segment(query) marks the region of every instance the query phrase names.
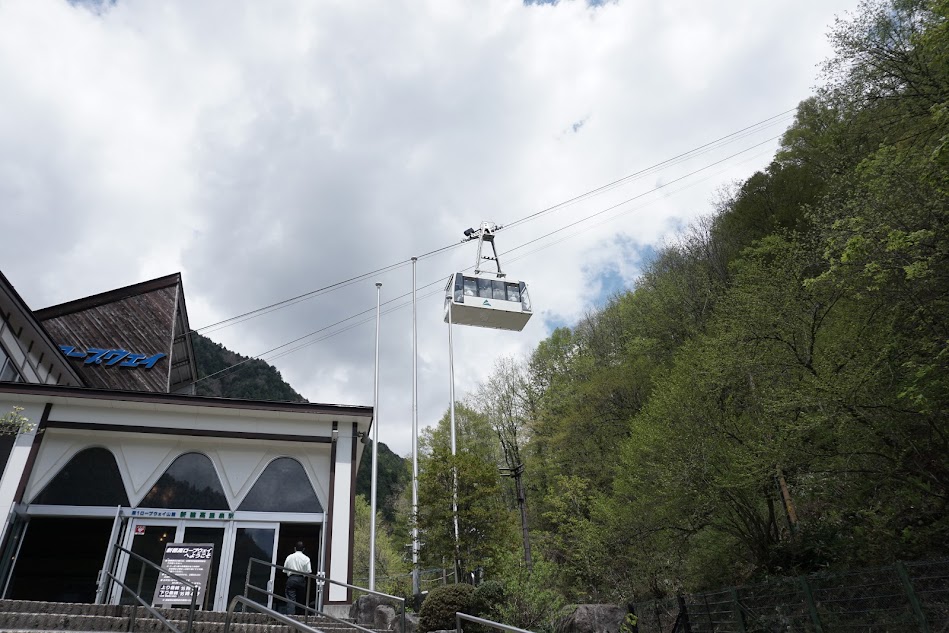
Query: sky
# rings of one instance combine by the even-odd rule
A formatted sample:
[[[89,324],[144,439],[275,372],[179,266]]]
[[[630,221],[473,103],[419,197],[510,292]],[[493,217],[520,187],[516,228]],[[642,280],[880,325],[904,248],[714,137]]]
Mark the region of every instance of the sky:
[[[462,244],[464,230],[486,221],[499,224],[496,241],[505,274],[528,283],[535,313],[522,333],[457,326],[453,329],[456,398],[473,393],[502,355],[523,359],[556,327],[572,325],[615,293],[631,288],[650,257],[699,216],[711,214],[725,191],[768,164],[796,106],[819,85],[819,64],[833,52],[826,36],[835,18],[855,9],[857,0],[720,0],[714,3],[677,0],[521,2],[517,0],[273,0],[126,0],[70,3],[63,0],[0,0],[0,268],[34,310],[175,272],[182,273],[191,326],[242,355],[257,356],[299,338],[299,342],[264,355],[293,387],[312,402],[373,405],[376,286],[380,282],[378,438],[402,456],[412,451],[412,257],[417,256],[418,417],[421,428],[437,421],[450,404],[448,326],[442,321],[442,290],[449,275],[475,264],[475,244]],[[359,280],[225,328],[207,325],[354,278]]]

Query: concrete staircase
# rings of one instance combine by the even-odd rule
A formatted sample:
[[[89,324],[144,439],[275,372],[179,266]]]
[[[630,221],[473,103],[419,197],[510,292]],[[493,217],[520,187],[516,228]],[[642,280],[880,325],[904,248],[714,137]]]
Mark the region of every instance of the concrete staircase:
[[[0,599],[0,633],[33,631],[90,632],[129,631],[131,606],[100,605],[76,603],[59,603]],[[259,613],[235,613],[229,631],[233,633],[291,633],[291,628]],[[196,611],[193,633],[223,633],[226,614],[221,612]],[[157,633],[169,630],[143,608],[139,608],[136,614],[133,631],[143,633]],[[356,628],[322,617],[310,616],[307,624],[326,633],[360,633]],[[187,609],[158,609],[161,613],[183,631],[187,624]]]

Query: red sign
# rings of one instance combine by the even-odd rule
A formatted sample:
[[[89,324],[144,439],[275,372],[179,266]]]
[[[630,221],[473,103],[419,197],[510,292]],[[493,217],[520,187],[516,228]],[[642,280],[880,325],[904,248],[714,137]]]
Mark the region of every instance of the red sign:
[[[137,535],[145,534],[145,530],[146,526],[144,525],[136,525],[135,527],[134,534]]]

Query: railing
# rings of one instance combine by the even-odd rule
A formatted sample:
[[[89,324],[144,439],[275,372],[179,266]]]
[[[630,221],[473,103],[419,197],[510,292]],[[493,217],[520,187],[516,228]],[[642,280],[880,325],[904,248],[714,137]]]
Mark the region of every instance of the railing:
[[[381,597],[398,602],[401,607],[401,632],[405,633],[406,629],[406,600],[400,597],[380,592],[330,579],[326,579],[326,582],[332,584],[350,589],[356,590],[364,593]]]
[[[532,632],[522,629],[477,617],[459,612],[456,612],[456,633],[462,633],[461,621],[464,620],[474,623],[494,628],[511,633],[532,633]]]
[[[282,623],[296,630],[305,633],[323,633],[323,632],[293,618],[284,615],[244,596],[236,595],[230,602],[226,615],[223,629],[223,633],[228,633],[231,622],[236,607],[239,603],[244,607],[249,607]]]
[[[193,629],[194,613],[196,608],[197,586],[193,583],[167,570],[147,559],[117,544],[112,544],[115,549],[141,562],[142,566],[139,575],[137,589],[134,591],[109,570],[104,571],[106,577],[126,591],[152,615],[168,628],[175,633],[189,633]],[[167,619],[156,609],[141,597],[145,569],[146,565],[151,567],[159,572],[159,578],[164,574],[191,588],[191,603],[188,613],[187,626],[184,632]],[[135,621],[138,605],[133,604],[130,615],[129,626],[130,631],[134,630]]]
[[[949,632],[949,558],[907,563],[898,562],[884,567],[845,570],[773,579],[766,582],[658,600],[629,603],[640,633],[668,633],[678,623],[680,629],[689,633],[750,633],[767,630],[790,630],[808,633],[829,633],[844,629],[879,632],[922,633]]]
[[[310,613],[346,624],[366,633],[374,633],[369,629],[333,616],[322,611],[322,597],[324,585],[328,583],[382,597],[398,602],[401,607],[401,631],[405,633],[406,617],[406,602],[404,598],[370,590],[365,588],[325,578],[322,572],[316,573],[306,573],[288,569],[283,566],[260,559],[250,558],[245,581],[245,588],[244,595],[249,599],[251,590],[278,599],[289,605],[304,609],[305,622]],[[289,571],[307,578],[307,584],[305,604],[290,600],[265,588],[252,585],[250,581],[254,564],[266,566],[280,572]],[[309,607],[310,599],[311,579],[316,586],[317,608]]]

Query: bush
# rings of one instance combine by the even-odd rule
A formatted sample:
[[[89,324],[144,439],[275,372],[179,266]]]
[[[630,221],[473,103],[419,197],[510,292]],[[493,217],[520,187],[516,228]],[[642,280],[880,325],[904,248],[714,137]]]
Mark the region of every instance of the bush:
[[[499,613],[499,608],[503,606],[505,602],[505,597],[504,586],[500,581],[490,580],[484,582],[475,588],[473,595],[473,603],[472,607],[474,611],[473,615],[487,619],[496,620]]]
[[[466,584],[456,584],[437,587],[431,590],[421,606],[419,617],[419,633],[427,633],[431,631],[454,629],[456,625],[455,612],[470,613],[473,605],[474,588]]]

